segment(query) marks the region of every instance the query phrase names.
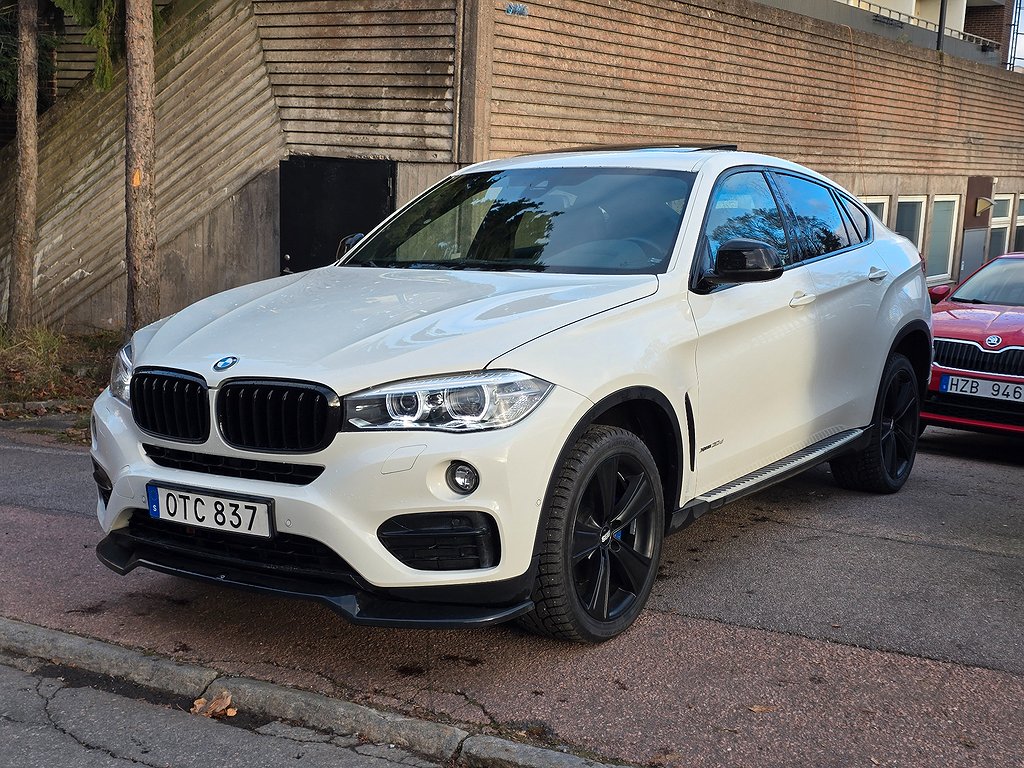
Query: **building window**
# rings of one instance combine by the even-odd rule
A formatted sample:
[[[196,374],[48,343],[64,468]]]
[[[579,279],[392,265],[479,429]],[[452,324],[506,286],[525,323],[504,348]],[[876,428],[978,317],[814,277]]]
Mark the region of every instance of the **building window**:
[[[1024,252],[1024,192],[1018,198],[1017,213],[1013,247],[1013,252]]]
[[[888,216],[890,200],[890,196],[859,196],[858,198],[864,206],[870,210],[881,222],[887,226],[889,225]]]
[[[1007,252],[1011,227],[1011,215],[1013,199],[1013,195],[998,195],[994,197],[992,206],[987,259],[992,259]]]
[[[898,198],[896,213],[895,231],[908,239],[920,250],[924,233],[926,196],[908,196]]]
[[[935,196],[932,201],[926,262],[928,278],[939,282],[951,279],[953,273],[952,264],[956,238],[959,208],[959,196]]]

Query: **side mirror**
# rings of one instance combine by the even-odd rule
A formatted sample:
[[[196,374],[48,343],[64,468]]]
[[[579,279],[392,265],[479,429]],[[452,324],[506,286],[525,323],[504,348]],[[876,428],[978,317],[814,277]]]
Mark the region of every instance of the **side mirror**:
[[[952,290],[951,285],[940,285],[928,289],[929,296],[932,304],[937,304],[947,297],[948,297]]]
[[[336,254],[336,259],[340,259],[359,242],[365,237],[365,233],[354,233],[342,238],[339,242]]]
[[[762,241],[739,239],[732,239],[722,244],[718,249],[715,270],[704,277],[713,284],[723,284],[757,282],[772,280],[780,277],[783,273],[782,257],[774,247]]]

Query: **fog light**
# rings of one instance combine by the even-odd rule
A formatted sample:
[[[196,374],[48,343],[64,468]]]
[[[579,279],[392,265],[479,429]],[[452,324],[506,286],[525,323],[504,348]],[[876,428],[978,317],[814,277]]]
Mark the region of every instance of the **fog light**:
[[[476,469],[467,463],[463,462],[452,462],[449,467],[446,474],[446,479],[449,486],[452,490],[459,494],[466,495],[475,491],[479,484],[479,475]]]

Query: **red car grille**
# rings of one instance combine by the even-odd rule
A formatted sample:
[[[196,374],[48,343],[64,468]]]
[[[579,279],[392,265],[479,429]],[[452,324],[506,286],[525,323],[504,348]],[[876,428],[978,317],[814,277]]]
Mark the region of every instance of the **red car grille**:
[[[1000,351],[988,351],[971,342],[935,339],[935,363],[946,368],[1014,376],[1024,376],[1024,348],[1011,348]]]

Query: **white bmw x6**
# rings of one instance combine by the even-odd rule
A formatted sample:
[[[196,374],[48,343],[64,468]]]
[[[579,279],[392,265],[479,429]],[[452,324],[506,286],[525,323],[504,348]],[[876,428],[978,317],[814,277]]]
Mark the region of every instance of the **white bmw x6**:
[[[319,600],[356,623],[411,627],[473,626],[516,619],[532,630],[562,639],[595,642],[614,637],[638,618],[657,572],[663,538],[712,509],[827,460],[843,487],[887,494],[904,486],[915,459],[919,406],[931,365],[930,307],[919,255],[846,192],[813,171],[777,158],[718,149],[655,148],[554,153],[483,163],[458,171],[397,212],[329,267],[248,285],[213,296],[137,332],[116,359],[110,385],[94,406],[92,450],[104,538],[98,546],[99,559],[122,575],[139,566],[221,584]]]

